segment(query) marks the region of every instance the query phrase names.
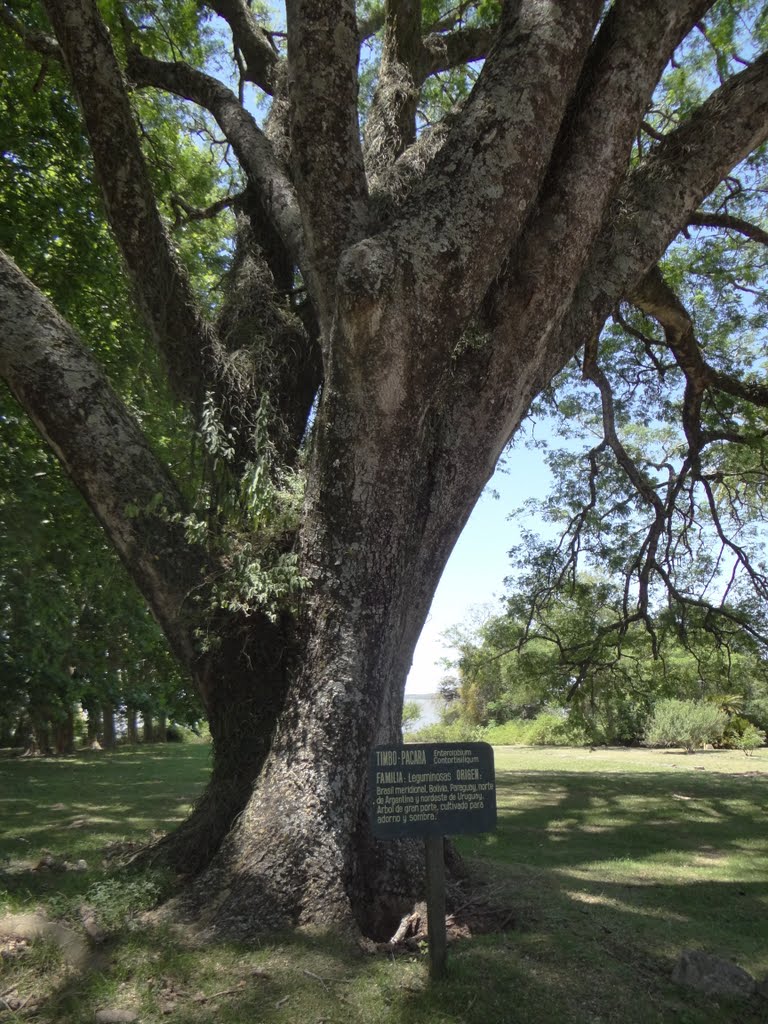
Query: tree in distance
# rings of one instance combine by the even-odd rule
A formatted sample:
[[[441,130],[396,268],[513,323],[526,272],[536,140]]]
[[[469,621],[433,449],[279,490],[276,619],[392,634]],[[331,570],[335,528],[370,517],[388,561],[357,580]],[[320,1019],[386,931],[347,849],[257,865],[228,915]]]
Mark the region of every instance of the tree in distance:
[[[633,463],[618,431],[606,359],[640,361],[665,396],[665,420],[683,422],[686,480],[728,503],[728,487],[712,479],[712,458],[759,476],[767,394],[754,346],[726,350],[701,331],[714,293],[686,293],[687,269],[660,264],[686,233],[720,247],[712,262],[747,287],[759,311],[768,79],[765,18],[759,4],[692,0],[511,0],[496,2],[288,0],[283,31],[263,8],[238,0],[122,5],[114,0],[32,0],[0,7],[6,67],[14,71],[4,122],[5,203],[13,221],[0,267],[0,372],[103,528],[200,694],[214,742],[212,781],[189,820],[153,853],[192,876],[187,903],[233,936],[295,924],[388,935],[419,889],[416,846],[378,843],[371,837],[364,793],[369,747],[399,738],[405,677],[437,583],[456,539],[505,447],[537,397],[574,357],[600,396],[605,445],[655,518],[639,564],[654,572],[675,529],[678,487],[667,493]],[[649,334],[636,328],[635,314],[658,326]]]
[[[422,715],[422,711],[418,702],[406,700],[403,706],[402,719],[402,728],[404,733],[413,731],[417,727]]]

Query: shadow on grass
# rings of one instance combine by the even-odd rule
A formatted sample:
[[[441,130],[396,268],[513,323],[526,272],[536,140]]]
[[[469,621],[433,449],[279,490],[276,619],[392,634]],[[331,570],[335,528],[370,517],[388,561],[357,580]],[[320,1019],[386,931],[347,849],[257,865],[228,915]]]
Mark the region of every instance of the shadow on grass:
[[[450,947],[447,978],[430,984],[424,957],[362,956],[332,937],[268,936],[261,947],[217,942],[201,948],[184,947],[166,931],[147,931],[120,936],[108,949],[109,966],[106,972],[69,977],[46,1005],[45,1019],[61,1024],[90,1024],[97,1009],[124,1006],[137,1011],[142,1024],[168,1020],[178,1024],[195,1024],[206,1019],[221,1024],[300,1024],[449,1024],[654,1024],[765,1024],[765,1003],[756,998],[745,1003],[686,993],[670,984],[668,963],[621,944],[599,943],[591,939],[565,944],[561,937],[537,927],[521,934],[464,941]]]
[[[704,852],[741,856],[747,851],[768,857],[768,837],[762,816],[768,791],[765,780],[745,776],[680,773],[631,773],[623,774],[523,772],[505,774],[498,781],[499,824],[496,834],[462,842],[473,855],[487,854],[500,861],[520,861],[520,852],[528,854],[528,860],[544,858],[549,869],[612,860],[664,857]]]
[[[701,948],[737,961],[758,977],[768,970],[768,838],[764,825],[765,781],[753,777],[671,770],[663,773],[533,772],[498,773],[499,827],[494,835],[460,840],[460,847],[486,881],[484,891],[518,907],[523,929],[451,946],[447,980],[430,986],[423,957],[359,957],[331,937],[269,936],[248,948],[219,941],[200,949],[186,947],[165,931],[122,932],[107,946],[105,971],[66,979],[45,1009],[43,1018],[62,1024],[86,1024],[98,1008],[126,1004],[138,1009],[145,1024],[163,1020],[188,1024],[198,1021],[329,1024],[445,1024],[456,1021],[480,1024],[766,1024],[768,1002],[733,1003],[685,992],[670,984],[672,962],[683,948]],[[123,759],[126,774],[98,780],[136,814],[155,793],[153,767],[142,756]],[[99,786],[88,801],[80,791],[77,807],[104,808],[104,795]],[[163,803],[179,799],[171,779],[153,812],[160,818]],[[27,812],[39,797],[19,794],[15,809]],[[110,820],[98,826],[101,841],[119,826]],[[66,799],[45,789],[46,808]],[[203,782],[207,765],[202,761],[192,772]],[[62,812],[44,811],[52,829]],[[107,773],[120,766],[101,763]]]
[[[165,831],[182,821],[210,776],[210,748],[204,745],[174,746],[157,745],[144,748],[128,748],[110,752],[84,752],[73,757],[32,759],[8,758],[0,760],[0,870],[0,892],[3,888],[15,903],[46,898],[52,894],[75,895],[85,892],[96,877],[103,877],[102,855],[106,844],[128,838],[140,841],[155,831]],[[34,870],[45,851],[72,863],[84,860],[89,868],[83,873]]]

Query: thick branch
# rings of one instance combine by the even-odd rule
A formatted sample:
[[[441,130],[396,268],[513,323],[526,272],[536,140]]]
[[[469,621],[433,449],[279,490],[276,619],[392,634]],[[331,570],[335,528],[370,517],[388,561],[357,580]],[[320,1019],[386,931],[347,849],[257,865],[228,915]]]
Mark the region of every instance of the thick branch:
[[[694,14],[687,1],[675,5],[674,13],[634,0],[620,3],[609,14],[590,48],[573,102],[542,190],[542,205],[528,226],[519,259],[501,275],[499,292],[483,319],[493,327],[484,345],[469,345],[457,363],[446,402],[446,429],[449,448],[468,435],[478,438],[475,461],[488,459],[491,466],[521,420],[530,401],[577,350],[585,335],[563,341],[559,328],[582,268],[601,228],[603,218],[626,165],[635,130],[665,60]],[[478,398],[476,380],[487,381],[483,399]],[[478,240],[478,263],[485,254],[485,240]],[[596,289],[603,282],[595,275]],[[604,312],[606,318],[615,302]]]
[[[492,322],[497,326],[495,344],[507,350],[497,373],[505,377],[517,352],[516,344],[527,347],[565,311],[603,221],[605,212],[626,170],[636,131],[659,77],[675,48],[710,4],[709,0],[687,0],[650,4],[643,0],[618,0],[606,17],[588,55],[571,111],[565,117],[563,134],[554,155],[537,214],[525,234],[507,278],[502,280],[494,300]]]
[[[201,106],[212,114],[234,151],[249,180],[260,195],[272,222],[294,260],[307,277],[312,278],[303,258],[302,227],[295,192],[284,170],[275,156],[271,143],[259,128],[251,114],[243,108],[235,94],[216,79],[184,63],[165,62],[146,57],[133,47],[128,54],[128,72],[136,86],[159,88]]]
[[[707,387],[718,390],[764,408],[768,406],[768,387],[755,381],[742,381],[732,375],[721,372],[708,364],[699,346],[690,314],[656,267],[651,269],[632,290],[629,295],[632,302],[645,312],[657,319],[664,329],[667,343],[686,378],[690,391],[699,396]]]
[[[388,168],[414,143],[416,136],[416,114],[419,88],[429,76],[486,57],[498,30],[497,26],[467,26],[448,32],[432,32],[422,40],[421,0],[390,0],[387,4],[378,84],[366,123],[365,142],[365,161],[369,175],[377,176]]]
[[[708,227],[735,231],[754,241],[758,242],[764,245],[768,245],[768,231],[744,219],[728,214],[721,214],[705,211],[699,211],[691,215],[688,219],[688,226]]]
[[[378,83],[366,124],[365,143],[365,159],[367,172],[373,176],[392,164],[415,139],[418,90],[416,79],[416,68],[420,61],[421,47],[421,0],[388,0],[387,4]]]
[[[350,262],[395,263],[402,268],[402,281],[388,269],[382,280],[409,289],[413,315],[430,314],[424,346],[440,356],[478,306],[525,221],[535,199],[595,25],[601,4],[588,0],[566,4],[530,1],[511,22],[504,15],[498,39],[466,104],[447,129],[445,143],[406,202],[391,230],[364,244],[366,253],[349,252]]]
[[[199,398],[204,359],[212,343],[212,332],[201,316],[192,289],[160,218],[123,81],[109,38],[93,0],[47,0],[46,8],[59,41],[84,118],[107,214],[132,280],[139,305],[168,364],[175,390],[188,401]]]
[[[0,21],[13,31],[23,42],[26,48],[38,52],[46,57],[51,57],[57,60],[62,60],[61,50],[55,38],[41,31],[27,28],[15,15],[6,3],[0,3]]]
[[[149,447],[138,426],[109,385],[103,373],[71,329],[42,294],[6,255],[0,252],[0,373],[56,454],[97,517],[157,617],[178,656],[188,668],[195,662],[193,627],[194,593],[202,584],[206,562],[203,553],[188,544],[184,534],[182,500],[165,469]]]
[[[429,76],[487,57],[498,30],[497,26],[467,26],[448,33],[431,33],[424,38],[420,53],[420,60],[416,70],[418,83],[423,83]]]
[[[296,460],[321,379],[321,363],[316,329],[311,319],[302,317],[302,310],[287,301],[294,284],[294,266],[286,255],[263,213],[258,195],[247,192],[237,207],[238,227],[233,265],[224,282],[225,299],[217,324],[234,377],[252,374],[263,397],[258,413],[260,434],[267,436],[279,466],[292,465]]]
[[[697,210],[701,202],[730,170],[745,158],[768,137],[768,54],[763,54],[747,69],[731,78],[717,90],[678,128],[666,136],[629,177],[619,196],[613,213],[622,212],[613,222],[613,242],[610,248],[615,253],[635,250],[634,263],[648,270],[675,235]]]
[[[661,257],[667,246],[721,179],[768,137],[768,55],[761,55],[750,67],[731,78],[702,104],[679,128],[669,134],[630,175],[611,206],[559,335],[546,347],[540,380],[548,379],[589,337],[598,334],[611,311]]]
[[[318,275],[321,323],[328,325],[330,321],[339,258],[344,248],[362,233],[367,193],[357,113],[358,91],[357,69],[358,51],[357,27],[354,0],[288,0],[286,6],[288,29],[288,63],[292,170],[306,231],[305,242]]]
[[[277,82],[277,67],[279,58],[267,34],[258,24],[246,0],[207,0],[207,5],[229,24],[235,45],[245,59],[246,65],[246,79],[252,82],[270,95],[274,93]]]

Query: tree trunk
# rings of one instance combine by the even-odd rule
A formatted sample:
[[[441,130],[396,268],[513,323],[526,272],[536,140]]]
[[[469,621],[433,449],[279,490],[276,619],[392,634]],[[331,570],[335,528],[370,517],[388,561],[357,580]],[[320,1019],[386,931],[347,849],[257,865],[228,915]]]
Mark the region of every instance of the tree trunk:
[[[116,746],[116,737],[114,707],[112,704],[104,703],[102,707],[101,715],[102,719],[102,736],[101,743],[104,748],[108,750],[114,750]]]
[[[435,500],[439,477],[433,470],[440,437],[405,421],[387,438],[365,409],[318,418],[318,430],[334,435],[316,441],[312,480],[317,482],[307,495],[302,546],[302,569],[312,582],[303,616],[308,632],[303,658],[294,675],[269,753],[248,803],[190,896],[206,925],[243,938],[269,928],[298,925],[327,926],[353,934],[388,938],[422,891],[421,852],[414,843],[381,843],[370,835],[365,786],[368,755],[373,744],[399,739],[405,679],[432,596],[453,544],[489,473],[480,467],[461,476],[465,504],[448,512]]]
[[[89,747],[98,742],[99,735],[101,734],[101,712],[97,705],[93,704],[85,705],[87,716],[87,743]]]
[[[150,744],[154,742],[154,736],[155,736],[151,712],[144,712],[142,717],[143,719],[143,742],[146,744]]]
[[[156,742],[165,743],[167,740],[167,716],[162,710],[158,715],[156,738]]]
[[[193,673],[205,701],[212,742],[212,770],[209,782],[190,815],[180,827],[137,856],[138,863],[163,864],[185,875],[195,875],[209,864],[238,816],[243,812],[267,755],[278,715],[283,705],[289,674],[297,661],[298,647],[293,620],[287,617],[274,623],[265,618],[253,616],[255,644],[242,628],[223,625],[217,648],[193,667]],[[151,719],[147,714],[144,733]]]
[[[126,710],[126,718],[127,740],[129,744],[134,745],[138,744],[139,740],[138,736],[137,715],[137,709],[132,706],[128,706]]]
[[[65,755],[74,753],[74,741],[75,737],[74,718],[74,711],[72,706],[68,706],[64,719],[58,722],[55,730],[56,744],[56,753],[59,755]]]
[[[32,741],[30,747],[27,752],[30,756],[44,756],[48,755],[52,752],[51,743],[51,735],[50,722],[47,720],[39,719],[33,720],[32,737]]]

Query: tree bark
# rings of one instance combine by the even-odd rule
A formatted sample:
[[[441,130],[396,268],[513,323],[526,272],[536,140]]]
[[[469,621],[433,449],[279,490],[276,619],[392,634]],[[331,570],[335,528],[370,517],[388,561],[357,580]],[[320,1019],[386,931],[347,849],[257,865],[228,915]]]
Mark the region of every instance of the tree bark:
[[[87,742],[89,747],[98,742],[98,738],[101,732],[101,709],[94,703],[89,703],[85,708],[87,716]]]
[[[74,753],[74,710],[70,704],[65,711],[64,718],[58,722],[55,730],[56,742],[56,753],[59,755],[65,755]]]
[[[374,416],[363,398],[358,405],[340,399],[341,389],[326,388],[317,419],[302,537],[302,569],[312,582],[302,615],[307,628],[303,657],[297,664],[266,760],[241,814],[192,891],[190,902],[205,924],[242,938],[270,928],[296,925],[329,926],[348,933],[389,937],[422,889],[421,855],[412,843],[385,844],[371,838],[364,787],[370,746],[399,738],[405,677],[433,593],[453,545],[493,466],[482,464],[466,472],[463,505],[448,512],[435,504],[436,464],[452,455],[440,448],[439,426],[419,424],[423,402],[408,403],[411,415],[389,418]],[[441,529],[429,528],[438,514]]]
[[[137,715],[137,709],[132,706],[128,706],[126,710],[126,718],[127,740],[129,744],[134,745],[138,744],[139,740],[138,736]]]
[[[114,750],[116,746],[116,740],[115,717],[114,706],[110,703],[104,703],[102,706],[102,732],[101,745],[108,750]]]
[[[212,768],[210,780],[190,815],[180,827],[137,856],[136,862],[165,865],[184,875],[195,875],[208,865],[238,816],[243,812],[268,752],[276,721],[282,708],[289,678],[300,657],[294,622],[288,616],[274,623],[265,620],[252,623],[249,636],[244,627],[229,632],[222,626],[219,645],[208,661],[199,663],[196,673],[199,689],[204,696],[212,743]],[[147,740],[147,726],[151,724],[151,715],[144,716],[144,742],[158,742],[157,731],[153,728]]]

